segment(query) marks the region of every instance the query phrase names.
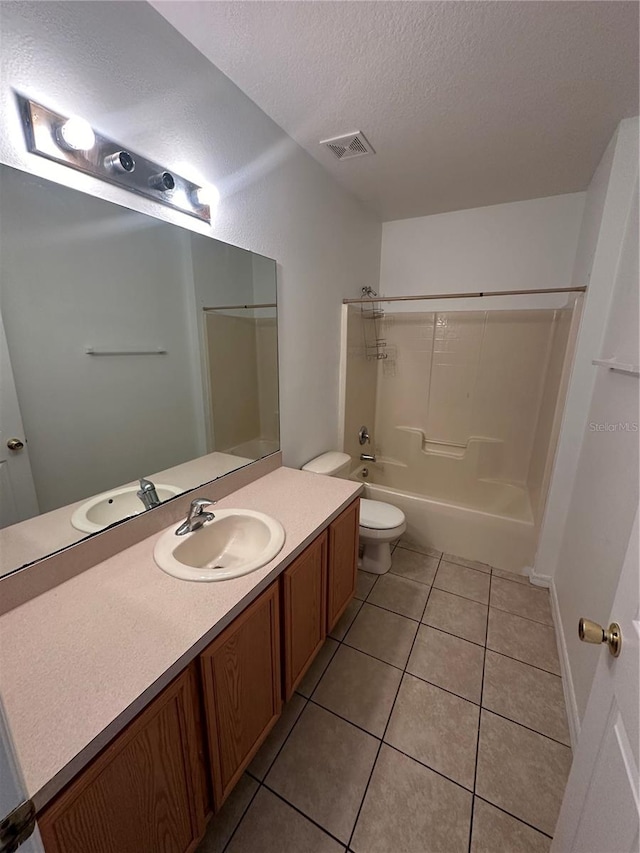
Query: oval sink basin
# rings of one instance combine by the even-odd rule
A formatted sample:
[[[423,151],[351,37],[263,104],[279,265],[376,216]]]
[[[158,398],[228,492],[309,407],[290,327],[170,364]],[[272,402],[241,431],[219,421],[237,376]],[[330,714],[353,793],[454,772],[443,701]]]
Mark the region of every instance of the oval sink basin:
[[[84,503],[73,512],[71,519],[72,526],[78,530],[85,532],[97,532],[116,522],[139,514],[145,511],[144,505],[137,496],[139,486],[135,485],[112,490],[93,497]],[[162,485],[156,484],[156,491],[159,499],[163,501],[182,493],[183,489],[170,485]]]
[[[180,579],[205,582],[226,580],[247,574],[260,568],[272,560],[282,548],[285,540],[285,532],[280,522],[263,513],[249,510],[224,509],[215,511],[215,518],[196,531],[177,537],[173,526],[161,535],[154,548],[154,558],[157,565],[165,572]]]

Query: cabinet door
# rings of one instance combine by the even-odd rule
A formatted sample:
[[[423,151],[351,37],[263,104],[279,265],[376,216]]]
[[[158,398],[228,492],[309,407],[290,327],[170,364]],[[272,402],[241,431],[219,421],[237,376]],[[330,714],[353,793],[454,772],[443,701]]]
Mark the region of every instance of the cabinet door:
[[[326,636],[326,598],[327,578],[326,574],[327,552],[327,533],[323,532],[283,573],[283,592],[284,650],[284,669],[285,699],[289,699],[322,645]]]
[[[356,590],[359,532],[359,498],[347,507],[329,527],[328,590],[327,634],[332,629],[346,608]]]
[[[255,754],[280,715],[281,705],[278,581],[272,585],[226,628],[200,656],[202,671],[215,807],[218,810]]]
[[[182,853],[195,850],[204,831],[206,791],[200,748],[201,743],[196,678],[197,670],[193,664],[156,698],[39,816],[38,822],[45,849],[49,853]]]

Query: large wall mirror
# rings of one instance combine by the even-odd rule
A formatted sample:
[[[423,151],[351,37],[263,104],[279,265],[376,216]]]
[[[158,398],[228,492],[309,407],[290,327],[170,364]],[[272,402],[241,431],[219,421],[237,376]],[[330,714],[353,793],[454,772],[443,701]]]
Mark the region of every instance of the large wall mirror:
[[[275,261],[5,166],[0,168],[0,576],[141,512],[156,500],[150,490],[139,496],[141,478],[151,481],[161,502],[279,450],[276,279]]]

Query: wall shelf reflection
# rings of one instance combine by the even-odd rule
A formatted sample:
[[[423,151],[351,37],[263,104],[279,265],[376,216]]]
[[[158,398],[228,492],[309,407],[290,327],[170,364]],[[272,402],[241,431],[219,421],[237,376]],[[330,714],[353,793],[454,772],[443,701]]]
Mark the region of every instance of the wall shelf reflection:
[[[85,353],[92,356],[119,356],[142,355],[162,355],[167,354],[167,349],[162,347],[141,349],[132,348],[124,349],[117,349],[90,347],[86,347]]]

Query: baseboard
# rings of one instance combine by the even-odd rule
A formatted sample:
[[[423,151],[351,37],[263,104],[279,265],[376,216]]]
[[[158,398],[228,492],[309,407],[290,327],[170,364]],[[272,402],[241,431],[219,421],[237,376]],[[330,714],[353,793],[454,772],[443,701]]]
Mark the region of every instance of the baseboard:
[[[552,576],[548,575],[544,575],[536,573],[535,568],[526,568],[525,572],[528,576],[531,584],[537,586],[545,588],[551,588],[552,584]]]
[[[556,638],[561,670],[564,696],[572,748],[575,752],[580,732],[581,726],[572,676],[565,636],[561,619],[558,600],[555,585],[553,578],[549,578],[548,586],[550,593],[552,612],[556,634]]]

